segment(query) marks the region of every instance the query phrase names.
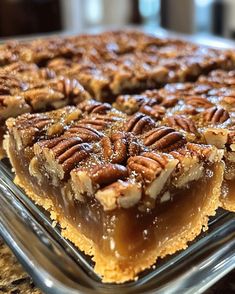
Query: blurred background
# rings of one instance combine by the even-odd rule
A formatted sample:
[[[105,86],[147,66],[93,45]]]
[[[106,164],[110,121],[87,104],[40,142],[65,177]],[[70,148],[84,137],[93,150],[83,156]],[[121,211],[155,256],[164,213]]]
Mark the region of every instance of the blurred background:
[[[160,27],[168,29],[176,32],[192,34],[212,35],[223,36],[231,39],[235,38],[235,0],[130,0],[28,0],[0,0],[0,37],[6,37],[16,35],[23,35],[64,31],[73,33],[85,31],[87,29],[96,29],[102,27],[120,27],[126,25],[141,25],[148,28],[156,29]]]

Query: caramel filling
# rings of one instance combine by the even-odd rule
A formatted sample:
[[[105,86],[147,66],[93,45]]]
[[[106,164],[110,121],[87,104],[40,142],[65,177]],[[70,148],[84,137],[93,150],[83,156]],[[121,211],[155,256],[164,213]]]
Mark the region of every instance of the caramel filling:
[[[235,163],[231,161],[227,160],[226,161],[226,166],[225,170],[224,179],[221,190],[221,199],[222,207],[230,211],[235,211]]]

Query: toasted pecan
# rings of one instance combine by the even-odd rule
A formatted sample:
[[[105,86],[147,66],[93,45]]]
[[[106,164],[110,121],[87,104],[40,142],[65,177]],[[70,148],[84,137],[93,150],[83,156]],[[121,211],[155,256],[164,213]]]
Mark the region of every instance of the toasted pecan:
[[[223,108],[219,107],[221,108],[215,106],[215,107],[210,108],[204,111],[203,116],[205,120],[205,121],[210,122],[215,124],[218,123],[222,123],[229,119],[229,115],[228,111]]]
[[[175,130],[172,128],[164,126],[161,126],[161,127],[153,129],[144,135],[144,144],[152,149],[157,150],[163,150],[161,151],[168,150],[172,150],[185,144],[186,140],[184,136],[179,132]]]
[[[145,115],[141,113],[137,113],[131,117],[128,121],[126,126],[125,131],[130,132],[131,132],[136,135],[142,134],[144,132],[154,127],[155,123],[154,122],[150,117]]]

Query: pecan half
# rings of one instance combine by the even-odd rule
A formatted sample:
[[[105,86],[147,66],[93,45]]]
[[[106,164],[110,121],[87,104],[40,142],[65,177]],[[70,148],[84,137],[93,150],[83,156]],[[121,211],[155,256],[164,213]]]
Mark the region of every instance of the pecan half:
[[[149,116],[155,118],[153,119],[157,120],[161,119],[163,115],[164,115],[166,111],[164,107],[159,105],[155,105],[151,106],[149,104],[145,104],[140,107],[139,112],[141,112]]]
[[[72,171],[71,173],[72,185],[75,196],[78,200],[83,199],[83,196],[86,195],[90,196],[94,195],[96,190],[101,186],[99,185],[105,186],[113,183],[117,181],[125,178],[128,176],[128,172],[127,168],[121,165],[108,163],[109,164],[99,165],[95,166],[95,168],[78,168]]]
[[[83,141],[84,142],[89,142],[96,141],[100,140],[103,136],[103,134],[95,129],[91,127],[80,125],[75,125],[68,129],[69,130],[65,133],[67,134],[71,134],[72,136],[76,135],[80,137]]]
[[[128,208],[132,207],[137,204],[140,200],[142,195],[141,186],[141,185],[134,182],[128,181],[123,181],[119,180],[119,181],[112,184],[104,188],[99,190],[95,195],[96,199],[101,203],[104,209],[104,210],[108,211],[113,210],[117,208]]]
[[[144,138],[144,144],[152,149],[161,150],[172,150],[181,146],[185,144],[186,140],[183,134],[169,127],[162,126],[160,127],[152,130],[145,134],[143,140]]]
[[[122,164],[126,162],[128,155],[130,156],[137,155],[140,151],[140,147],[137,143],[135,139],[127,133],[119,132],[115,133],[112,133],[110,137],[105,136],[100,142],[102,147],[103,156],[105,160],[109,160],[112,163],[122,163]]]
[[[0,95],[8,95],[13,93],[18,92],[22,90],[27,90],[28,86],[28,85],[23,83],[13,75],[9,74],[0,73]]]
[[[36,138],[42,134],[46,131],[48,125],[50,125],[52,121],[48,116],[41,114],[37,114],[29,115],[31,114],[26,114],[21,116],[18,122],[17,126],[15,120],[14,126],[12,130],[16,141],[18,150],[24,147],[32,145]]]
[[[185,102],[186,104],[191,105],[197,108],[209,108],[213,106],[213,102],[212,104],[210,101],[203,97],[199,96],[186,96],[185,98],[184,96]]]
[[[119,120],[120,119],[114,116],[102,115],[100,115],[96,114],[98,115],[88,116],[88,117],[81,120],[78,123],[79,126],[90,127],[93,129],[102,131],[106,129],[108,127],[110,127],[111,123],[113,123]]]
[[[199,111],[194,107],[190,105],[184,105],[183,108],[182,106],[180,111],[178,111],[178,114],[189,115],[195,115],[199,113]]]
[[[154,127],[155,123],[154,122],[150,117],[145,115],[141,113],[137,113],[131,117],[127,122],[127,124],[125,130],[125,131],[130,132],[131,132],[136,135],[142,134],[144,132]]]
[[[228,111],[222,108],[219,108],[215,106],[215,107],[210,108],[204,111],[203,114],[203,118],[206,120],[204,121],[215,123],[222,123],[229,119],[229,115]]]
[[[137,180],[139,180],[145,184],[145,194],[152,198],[156,199],[157,196],[162,190],[169,177],[179,161],[165,154],[159,154],[152,152],[144,152],[140,156],[130,157],[128,161],[128,169],[132,172],[137,176]]]
[[[51,69],[50,69],[47,67],[43,68],[41,68],[39,72],[40,77],[46,80],[55,78],[56,76],[55,72]]]
[[[64,106],[67,104],[62,93],[53,90],[53,89],[48,88],[44,87],[46,88],[32,89],[28,90],[22,93],[22,95],[29,105],[31,105],[34,111],[42,110],[47,108],[47,107],[56,109]]]
[[[114,105],[114,107],[130,115],[136,113],[139,109],[141,105],[148,102],[149,98],[148,98],[143,95],[121,95],[116,98]]]
[[[46,113],[30,114],[24,114],[20,116],[14,120],[9,120],[9,124],[12,126],[10,131],[14,136],[19,144],[19,148],[31,145],[34,141],[41,139],[50,138],[54,136],[59,135],[64,132],[64,130],[75,120],[79,118],[80,110],[78,114],[76,107],[66,107],[55,111],[51,111]]]
[[[107,185],[112,183],[120,179],[123,179],[127,177],[128,175],[128,173],[127,168],[122,165],[109,163],[101,166],[97,166],[93,169],[90,172],[90,176],[93,182],[99,185]]]
[[[21,114],[29,112],[32,110],[30,106],[26,103],[24,98],[20,96],[2,95],[0,95],[0,122],[10,117],[16,117]]]
[[[222,159],[224,154],[224,150],[220,149],[218,149],[214,146],[206,145],[201,144],[187,143],[187,150],[189,150],[193,156],[195,155],[200,159],[204,161],[215,162],[220,162]]]
[[[104,159],[109,160],[113,163],[123,163],[126,161],[127,157],[128,148],[127,135],[124,133],[117,132],[119,133],[113,134],[112,133],[111,138],[107,137],[105,137],[101,140],[101,144],[103,152]]]
[[[167,117],[167,121],[170,126],[175,128],[179,127],[178,128],[182,129],[187,132],[190,132],[195,134],[197,133],[197,129],[194,123],[191,118],[186,117],[182,115],[172,115],[174,116]]]
[[[218,148],[224,148],[226,143],[228,142],[228,137],[229,131],[228,129],[216,128],[206,128],[203,133],[205,140],[205,141],[207,144],[216,146]]]
[[[68,98],[73,101],[71,102],[78,103],[86,99],[87,98],[89,98],[89,94],[85,91],[81,84],[75,79],[71,79],[63,77],[63,78],[57,81],[54,86],[52,85],[53,88],[64,95],[64,97]]]
[[[79,109],[80,109],[88,114],[93,113],[102,114],[106,114],[110,109],[111,111],[111,105],[107,103],[103,103],[96,101],[92,99],[87,100],[77,105]]]
[[[178,166],[177,164],[177,169],[174,173],[174,177],[172,181],[172,184],[177,187],[184,187],[189,183],[197,180],[203,176],[204,169],[203,165],[203,161],[200,161],[198,155],[188,151],[187,149],[180,149],[170,153],[173,157],[179,161]]]
[[[72,65],[72,60],[63,58],[61,57],[57,57],[59,58],[55,58],[48,61],[47,65],[49,68],[54,70],[55,72],[60,74],[66,72]]]
[[[63,153],[58,156],[57,160],[60,165],[61,163],[64,173],[64,177],[66,177],[71,170],[79,163],[88,157],[90,152],[91,152],[92,148],[89,144],[85,143],[81,143],[81,144],[74,145],[70,147]]]
[[[73,137],[67,138],[61,137],[63,138],[57,138],[50,140],[42,141],[34,145],[34,151],[39,161],[43,162],[43,166],[48,174],[52,177],[54,185],[57,183],[57,178],[62,179],[67,178],[70,172],[75,166],[88,157],[92,150],[92,146],[87,143],[82,143],[81,139],[77,137]]]
[[[175,106],[178,102],[179,99],[178,98],[173,96],[174,97],[168,97],[164,98],[162,102],[161,103],[162,106],[166,108],[170,108]]]
[[[167,162],[166,158],[165,158],[158,154],[149,152],[145,152],[138,156],[130,157],[128,160],[128,168],[132,171],[133,171],[139,175],[141,175],[141,178],[147,183],[152,181],[155,177],[159,175],[162,169],[164,169]]]

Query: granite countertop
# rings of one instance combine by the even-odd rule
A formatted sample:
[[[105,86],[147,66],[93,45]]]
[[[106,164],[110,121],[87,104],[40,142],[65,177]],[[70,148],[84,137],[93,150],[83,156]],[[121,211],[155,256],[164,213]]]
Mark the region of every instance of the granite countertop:
[[[38,289],[37,289],[32,280],[24,270],[6,244],[5,244],[0,237],[0,293],[19,294],[41,294],[42,292]]]
[[[0,294],[4,293],[15,294],[43,294],[34,284],[32,280],[25,271],[19,263],[16,258],[5,243],[4,243],[0,237]],[[223,293],[226,294],[230,294],[235,293],[235,270],[231,272],[218,282],[205,292],[205,294],[219,294]]]

